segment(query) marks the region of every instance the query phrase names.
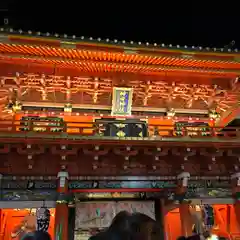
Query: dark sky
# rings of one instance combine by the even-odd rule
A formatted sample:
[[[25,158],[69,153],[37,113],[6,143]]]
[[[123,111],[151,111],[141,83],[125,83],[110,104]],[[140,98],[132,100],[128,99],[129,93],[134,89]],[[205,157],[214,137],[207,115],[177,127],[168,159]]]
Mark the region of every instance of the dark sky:
[[[1,13],[1,19],[8,16],[10,24],[13,28],[19,29],[63,34],[64,33],[70,35],[106,38],[121,40],[164,43],[167,44],[195,46],[223,47],[235,39],[236,44],[233,48],[240,48],[240,16],[237,10],[238,6],[228,5],[227,1],[210,6],[204,1],[193,1],[193,3],[185,5],[181,2],[177,4],[173,1],[166,2],[162,1],[136,1],[136,4],[131,4],[130,0],[125,2],[117,1],[73,1],[69,0],[59,1],[50,0],[46,1],[4,0],[0,0]]]

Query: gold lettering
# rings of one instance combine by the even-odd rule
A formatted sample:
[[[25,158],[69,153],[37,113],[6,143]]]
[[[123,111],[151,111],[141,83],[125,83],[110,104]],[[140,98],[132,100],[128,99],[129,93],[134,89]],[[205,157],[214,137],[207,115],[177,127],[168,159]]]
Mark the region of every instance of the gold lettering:
[[[125,92],[127,91],[121,91],[120,93],[120,97],[121,96],[125,97],[127,93]]]
[[[124,113],[124,109],[126,105],[126,101],[127,93],[126,91],[119,91],[119,97],[118,112],[120,113]]]

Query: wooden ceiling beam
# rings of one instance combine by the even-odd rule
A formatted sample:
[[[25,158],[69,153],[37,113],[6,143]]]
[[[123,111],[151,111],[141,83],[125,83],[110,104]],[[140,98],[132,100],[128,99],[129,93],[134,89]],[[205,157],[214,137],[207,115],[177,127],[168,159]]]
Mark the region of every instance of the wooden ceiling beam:
[[[109,78],[116,84],[123,84],[127,82],[133,80],[146,81],[159,81],[178,82],[182,82],[190,84],[195,84],[218,85],[225,89],[230,89],[233,76],[228,74],[218,75],[213,75],[198,73],[189,73],[176,71],[168,72],[160,71],[157,75],[151,74],[131,73],[109,72],[93,72],[83,71],[76,68],[55,66],[54,64],[42,64],[32,63],[24,64],[24,62],[18,61],[0,61],[0,76],[7,77],[15,77],[17,73],[22,74],[26,74],[30,73],[39,74],[76,77],[77,76],[97,77],[104,78]]]
[[[240,70],[228,69],[201,68],[193,67],[182,67],[174,66],[158,65],[154,65],[127,63],[122,63],[106,61],[98,60],[84,60],[64,59],[60,57],[49,57],[45,58],[36,56],[29,56],[25,57],[20,54],[7,54],[9,55],[0,54],[0,59],[9,61],[30,62],[35,62],[39,64],[46,64],[51,63],[57,66],[62,66],[66,65],[70,67],[77,68],[84,68],[91,69],[91,66],[101,71],[115,71],[132,72],[136,73],[136,71],[143,74],[147,72],[158,73],[158,72],[167,71],[165,72],[174,71],[201,74],[207,74],[212,75],[216,74],[217,75],[228,74],[232,76],[236,77],[240,74]]]

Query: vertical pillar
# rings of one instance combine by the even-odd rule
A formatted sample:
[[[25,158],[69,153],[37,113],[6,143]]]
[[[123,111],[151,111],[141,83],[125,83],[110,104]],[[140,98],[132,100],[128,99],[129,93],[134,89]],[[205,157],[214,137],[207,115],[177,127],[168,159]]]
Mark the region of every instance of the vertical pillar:
[[[69,178],[68,172],[62,171],[63,172],[59,172],[57,177],[58,179],[58,198],[56,203],[55,222],[55,239],[58,240],[68,240],[68,224],[69,226],[68,219],[69,215],[68,202],[68,176]]]
[[[195,227],[194,226],[195,232],[193,233],[202,234],[204,233],[203,225],[203,222],[202,209],[200,205],[195,205],[195,206],[191,208],[191,210],[192,220]]]
[[[240,172],[239,172],[237,173],[236,173],[231,176],[232,182],[232,189],[234,204],[234,208],[236,219],[238,232],[240,232]]]
[[[155,215],[155,219],[158,225],[159,227],[160,225],[160,239],[166,239],[165,237],[164,222],[164,218],[163,203],[163,199],[155,199],[154,201]]]
[[[3,228],[2,226],[3,222],[2,224],[3,218],[2,214],[2,210],[0,207],[0,240],[2,240],[3,236],[2,229]],[[4,175],[0,174],[0,202],[2,199],[2,180],[3,176]]]
[[[188,181],[190,177],[190,174],[187,172],[183,172],[177,176],[178,182],[177,196],[179,201],[179,211],[180,215],[181,227],[182,235],[186,237],[191,236],[192,234],[192,218],[190,210],[190,207],[188,202],[184,201],[185,196],[187,191]]]
[[[75,222],[76,212],[75,205],[74,207],[70,207],[69,210],[69,214],[68,223],[70,227],[70,229],[68,231],[68,240],[74,240],[75,226]]]

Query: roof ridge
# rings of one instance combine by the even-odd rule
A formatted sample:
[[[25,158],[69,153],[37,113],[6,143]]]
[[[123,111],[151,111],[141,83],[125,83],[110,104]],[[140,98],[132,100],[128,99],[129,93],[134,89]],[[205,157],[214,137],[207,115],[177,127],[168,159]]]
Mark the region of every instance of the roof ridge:
[[[29,31],[25,32],[21,30],[15,30],[11,28],[0,28],[0,32],[7,34],[12,34],[15,36],[23,36],[31,38],[33,37],[40,38],[44,38],[45,40],[66,41],[72,40],[76,43],[86,43],[110,45],[113,47],[117,47],[128,48],[141,48],[147,50],[163,50],[165,49],[169,51],[187,51],[187,55],[195,52],[199,53],[203,53],[210,54],[212,53],[220,55],[223,54],[239,54],[240,52],[238,49],[224,48],[212,48],[208,47],[194,46],[190,47],[186,45],[185,46],[175,45],[169,44],[167,45],[163,43],[161,44],[153,43],[145,42],[147,43],[129,41],[129,42],[124,40],[120,41],[116,39],[112,40],[108,39],[108,38],[104,40],[100,38],[95,39],[92,37],[87,38],[83,36],[77,38],[74,34],[70,37],[66,34],[60,35],[56,33],[56,34],[45,33]]]

